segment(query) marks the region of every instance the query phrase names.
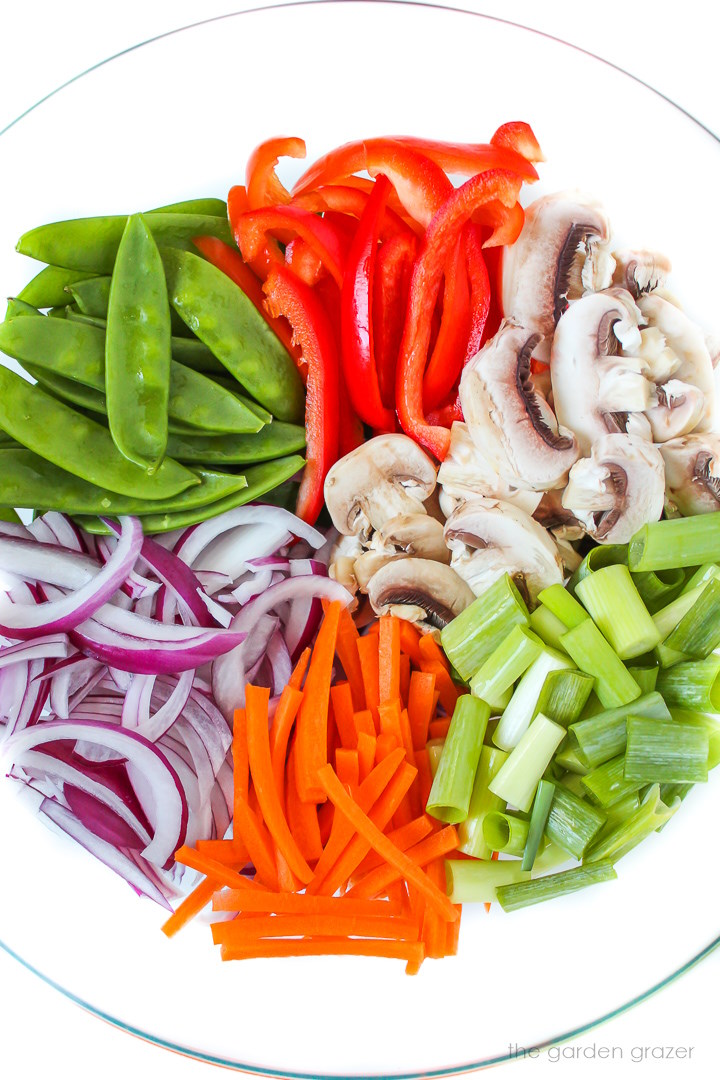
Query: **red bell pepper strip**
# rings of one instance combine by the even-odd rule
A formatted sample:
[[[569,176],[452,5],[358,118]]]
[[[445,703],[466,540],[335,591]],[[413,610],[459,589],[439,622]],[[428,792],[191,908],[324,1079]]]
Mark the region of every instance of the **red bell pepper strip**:
[[[417,249],[417,241],[413,233],[395,235],[382,243],[377,252],[373,301],[374,351],[381,399],[385,407],[395,409],[395,372],[402,334],[411,276]]]
[[[368,181],[369,192],[348,184],[326,185],[293,198],[292,204],[315,213],[324,212],[336,212],[358,219],[362,214],[374,187],[374,181]],[[398,214],[387,206],[381,224],[380,239],[384,241],[396,235],[412,232],[409,227]]]
[[[466,261],[470,290],[470,325],[465,356],[465,364],[478,352],[484,342],[487,322],[490,309],[492,292],[488,270],[482,247],[482,234],[479,226],[471,223],[466,226]]]
[[[442,427],[447,429],[451,428],[453,423],[457,421],[463,421],[464,417],[460,401],[459,394],[456,392],[452,398],[437,409],[428,413],[427,419],[429,424]]]
[[[341,352],[346,385],[355,412],[365,423],[378,430],[393,431],[395,427],[394,410],[386,408],[382,403],[374,352],[374,334],[372,310],[376,258],[381,221],[391,182],[385,177],[380,177],[362,215],[347,259],[346,272],[341,294]]]
[[[517,121],[503,124],[491,138],[491,145],[498,147],[505,147],[513,150],[520,154],[529,162],[543,162],[545,159],[536,137],[530,125],[525,122]]]
[[[435,346],[425,372],[423,387],[423,402],[426,412],[435,408],[448,396],[459,377],[465,357],[470,327],[470,296],[463,231],[458,236],[454,250],[451,254],[445,270],[441,326]]]
[[[473,220],[480,224],[489,225],[492,230],[484,242],[483,247],[488,248],[512,244],[517,240],[524,224],[524,210],[518,201],[512,208],[504,207],[499,201],[493,200],[473,214]]]
[[[285,263],[302,281],[311,286],[315,285],[323,275],[324,269],[322,261],[302,237],[294,237],[287,245],[285,251]]]
[[[249,211],[249,204],[246,189],[243,185],[235,185],[229,191],[227,201],[229,223],[234,236],[236,236],[237,225],[242,215]],[[263,282],[266,278],[270,268],[281,256],[281,252],[275,241],[270,240],[253,260],[246,260],[257,277]],[[273,256],[269,249],[273,247]]]
[[[503,142],[503,134],[497,144],[471,144],[422,139],[407,136],[397,137],[395,141],[416,151],[431,159],[448,173],[465,176],[471,176],[492,168],[501,168],[516,172],[528,182],[535,182],[539,175],[531,162],[545,159],[534,157],[528,158],[521,147],[514,144],[512,135],[507,133],[507,142]],[[504,125],[500,132],[515,125]],[[531,132],[527,124],[519,126]],[[522,141],[522,148],[527,144]]]
[[[442,461],[449,450],[450,433],[443,427],[428,424],[423,413],[423,376],[427,360],[433,308],[439,293],[445,263],[461,229],[479,207],[492,199],[499,199],[503,204],[512,207],[517,200],[522,180],[517,174],[502,170],[491,170],[473,177],[451,194],[429,225],[414,268],[396,377],[396,398],[398,414],[403,430]]]
[[[285,316],[292,327],[294,339],[301,349],[308,368],[306,407],[306,464],[299,491],[296,512],[302,519],[311,524],[315,522],[324,504],[324,482],[328,471],[338,458],[339,424],[339,392],[338,385],[339,365],[336,342],[331,322],[319,299],[310,288],[285,267],[277,266],[271,270],[263,289],[267,297],[268,312],[274,317]]]
[[[339,367],[339,457],[343,457],[364,443],[365,439],[363,424],[353,411],[346,385],[342,363]],[[341,300],[340,291],[331,277],[325,277],[319,281],[314,290],[321,301],[330,320],[337,343],[341,342]]]
[[[307,367],[298,348],[292,343],[292,331],[286,319],[282,318],[275,319],[268,314],[261,282],[243,260],[239,252],[215,237],[202,236],[194,238],[193,242],[206,259],[222,271],[239,286],[260,313],[293,358],[301,375],[305,380],[307,373]]]
[[[249,210],[274,205],[285,205],[290,202],[290,195],[278,178],[275,170],[280,157],[305,158],[306,148],[304,140],[294,137],[269,139],[254,149],[249,158],[246,169],[246,185]]]
[[[337,283],[342,288],[344,265],[344,255],[342,238],[334,226],[316,215],[297,207],[287,206],[266,208],[242,214],[234,224],[235,238],[246,262],[250,262],[261,255],[267,244],[268,234],[286,230],[302,237],[323,263]],[[275,245],[269,249],[272,260],[281,264],[284,258]]]

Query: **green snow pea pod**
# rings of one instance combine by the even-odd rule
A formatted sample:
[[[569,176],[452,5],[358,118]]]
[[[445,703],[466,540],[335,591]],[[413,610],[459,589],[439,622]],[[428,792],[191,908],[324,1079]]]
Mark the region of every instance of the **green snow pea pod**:
[[[24,234],[19,240],[16,248],[20,253],[54,265],[88,272],[84,275],[112,273],[116,255],[127,221],[127,215],[83,218],[52,223],[38,227]],[[157,243],[168,247],[189,246],[195,235],[211,235],[232,244],[232,237],[227,219],[215,215],[170,213],[158,213],[150,216],[149,227]]]
[[[32,364],[26,364],[25,369],[39,384],[45,390],[54,397],[77,408],[88,410],[92,413],[103,416],[107,415],[106,399],[104,393],[71,379],[66,378],[51,371],[47,371]]]
[[[167,498],[199,483],[196,475],[168,457],[152,477],[143,469],[124,458],[117,450],[107,429],[58,401],[36,385],[31,384],[4,366],[0,366],[0,426],[21,444],[63,469],[92,483],[126,495],[153,500]],[[33,322],[41,320],[22,319],[15,322]]]
[[[147,212],[152,214],[167,213],[198,214],[215,216],[227,218],[227,202],[215,197],[206,197],[187,200],[169,204],[159,207]]]
[[[62,306],[60,307],[51,307],[47,313],[48,317],[56,319],[67,319],[67,306]]]
[[[126,458],[154,473],[162,462],[167,447],[171,365],[171,338],[170,313],[162,261],[156,244],[141,214],[129,216],[119,247],[111,282],[105,343],[105,391],[109,428],[116,446]]]
[[[180,323],[184,334],[190,336],[172,336],[172,351],[173,359],[197,371],[220,374],[225,372],[225,368],[202,342],[192,336],[190,331],[172,308],[171,311],[171,323],[175,330],[174,321]],[[105,330],[107,323],[105,316],[89,315],[75,309],[75,305],[70,305],[66,308],[68,320],[82,323]]]
[[[69,287],[69,291],[76,302],[67,308],[68,317],[75,318],[81,321],[83,316],[101,321],[104,327],[107,316],[111,278],[110,276],[101,276],[80,281]],[[175,336],[174,341],[185,339],[192,340],[192,333],[174,309],[170,308],[170,314],[172,331]],[[207,355],[212,358],[215,370],[222,367],[206,348]],[[90,325],[100,325],[100,321],[95,321]],[[194,344],[202,344],[195,339]],[[76,305],[78,310],[73,310]]]
[[[5,321],[9,321],[13,318],[25,316],[35,316],[44,317],[42,312],[32,305],[16,297],[8,298]]]
[[[305,430],[303,426],[287,424],[281,421],[273,421],[255,435],[197,436],[173,434],[168,439],[168,452],[174,457],[187,463],[201,462],[218,465],[245,464],[270,460],[303,450],[305,446]]]
[[[71,302],[71,297],[67,289],[77,281],[88,276],[84,271],[71,270],[57,266],[49,265],[42,270],[18,293],[18,298],[38,308],[63,307]]]
[[[302,420],[304,409],[304,387],[292,358],[241,289],[219,269],[191,252],[165,248],[162,252],[171,304],[187,324],[252,396],[281,420],[293,422]]]
[[[40,507],[75,514],[137,514],[192,509],[220,499],[246,487],[245,476],[219,472],[201,468],[194,470],[199,483],[174,496],[159,500],[144,500],[119,494],[105,488],[95,486],[59,468],[26,448],[0,449],[0,505],[24,507]]]
[[[0,520],[15,523],[19,523],[22,521],[13,507],[0,507]]]

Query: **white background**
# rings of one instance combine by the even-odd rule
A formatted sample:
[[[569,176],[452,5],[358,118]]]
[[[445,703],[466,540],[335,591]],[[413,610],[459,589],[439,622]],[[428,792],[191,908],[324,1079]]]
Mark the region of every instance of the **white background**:
[[[601,3],[533,2],[529,0],[456,0],[458,5],[544,30],[614,62],[669,96],[720,136],[720,96],[717,71],[717,18],[708,2],[630,4],[627,0],[605,0]],[[62,3],[26,0],[22,4],[4,5],[0,21],[0,130],[46,93],[87,67],[129,46],[170,29],[251,6],[238,0],[125,0],[113,5],[90,0],[66,0]],[[0,1056],[3,1076],[84,1080],[99,1074],[106,1080],[125,1080],[129,1074],[156,1080],[202,1080],[211,1076],[211,1066],[179,1057],[129,1037],[83,1013],[0,951]],[[562,1050],[559,1061],[545,1057],[502,1066],[502,1077],[511,1080],[559,1075],[585,1077],[605,1075],[611,1068],[614,1077],[650,1075],[707,1077],[717,1074],[717,988],[720,975],[720,953],[716,953],[663,993]],[[638,1047],[654,1048],[656,1056],[662,1047],[694,1047],[689,1061],[636,1060]],[[651,149],[647,182],[652,182],[652,168],[662,168],[662,155],[674,153],[671,145]],[[613,1063],[590,1056],[601,1047],[616,1048]],[[618,116],[618,125],[635,122],[641,131],[642,117]],[[717,193],[709,193],[708,213],[717,213]],[[618,999],[622,1000],[622,972],[618,972]],[[568,94],[582,95],[582,87],[568,87]],[[88,133],[68,130],[71,137],[88,137]],[[689,197],[704,197],[701,184]],[[0,168],[11,168],[13,163],[3,161],[0,147]],[[508,58],[508,79],[513,77],[512,58]],[[260,99],[248,107],[261,108]],[[678,911],[679,920],[689,913]]]

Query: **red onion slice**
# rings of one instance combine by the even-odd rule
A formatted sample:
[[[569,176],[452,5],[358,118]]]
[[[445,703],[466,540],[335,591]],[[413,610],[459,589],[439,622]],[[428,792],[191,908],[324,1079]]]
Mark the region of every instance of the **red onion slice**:
[[[0,668],[19,661],[27,661],[33,659],[58,658],[67,658],[70,645],[68,638],[62,634],[55,634],[10,646],[6,648],[0,649]]]
[[[261,524],[268,530],[272,528],[279,533],[288,533],[303,538],[315,548],[325,545],[325,536],[288,511],[281,508],[255,504],[237,508],[215,517],[189,529],[183,534],[175,548],[176,554],[191,566],[195,564],[198,557],[217,538],[242,526]],[[244,554],[240,557],[235,549],[239,536],[231,536],[221,545],[215,547],[211,558],[204,557],[197,567],[206,570],[213,570],[230,575],[234,580],[242,570],[247,559]]]
[[[122,705],[122,717],[121,722],[124,727],[143,731],[148,723],[150,715],[150,705],[156,676],[148,675],[134,675],[131,680],[130,685],[125,695]]]
[[[0,537],[0,565],[5,571],[30,581],[39,581],[70,589],[78,589],[90,582],[99,572],[101,568],[99,563],[87,555],[69,550],[54,543],[50,544],[39,543],[34,539],[24,539]]]
[[[83,535],[73,521],[60,512],[50,511],[43,514],[43,520],[45,524],[52,532],[56,538],[56,542],[67,549],[85,553],[87,548],[83,540]]]
[[[137,730],[150,741],[154,742],[161,738],[172,726],[182,713],[187,703],[192,687],[195,673],[190,669],[180,675],[175,686],[166,698],[162,706],[153,714],[139,724]],[[154,684],[153,690],[157,695],[162,693],[168,688]]]

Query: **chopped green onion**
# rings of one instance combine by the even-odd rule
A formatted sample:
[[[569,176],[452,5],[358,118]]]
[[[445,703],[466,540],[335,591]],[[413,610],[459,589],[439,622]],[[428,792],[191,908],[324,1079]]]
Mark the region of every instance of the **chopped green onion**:
[[[595,684],[592,676],[576,670],[557,670],[549,673],[546,677],[535,708],[535,714],[541,712],[557,723],[565,727],[579,719]]]
[[[538,595],[539,601],[543,604],[568,628],[573,628],[588,618],[587,612],[568,590],[562,584],[554,584],[541,591]]]
[[[690,610],[711,582],[705,581],[690,590],[685,590],[674,600],[657,611],[652,617],[661,641],[665,640]]]
[[[568,589],[574,594],[578,583],[586,577],[609,565],[620,564],[627,564],[627,545],[602,545],[592,548],[586,555],[568,583]]]
[[[713,579],[706,586],[691,608],[675,627],[663,643],[665,647],[685,654],[692,659],[704,659],[716,648],[720,645],[720,581]]]
[[[576,748],[570,745],[570,740],[567,739],[555,756],[554,763],[559,766],[564,770],[580,776],[586,775],[589,770],[579,758]]]
[[[627,743],[624,768],[625,779],[642,783],[687,783],[707,781],[708,771],[709,740],[707,730],[700,726],[679,723],[673,720],[666,721],[630,716],[627,720]]]
[[[559,651],[563,651],[560,642],[560,638],[567,630],[566,625],[543,604],[539,604],[530,615],[530,627],[548,646]]]
[[[694,785],[690,783],[676,783],[674,784],[660,784],[660,797],[663,803],[668,806],[672,805],[675,799],[679,799],[682,802]]]
[[[720,762],[720,724],[715,716],[682,709],[672,708],[672,717],[675,722],[688,724],[702,727],[708,734],[709,745],[708,770],[714,769]]]
[[[586,795],[586,791],[581,782],[583,774],[569,771],[565,771],[559,776],[555,777],[555,782],[561,784],[563,788],[569,791],[581,799],[585,799]]]
[[[660,668],[664,669],[672,667],[676,664],[690,659],[684,654],[673,650],[666,647],[664,643],[660,643],[654,650],[654,654],[658,661]]]
[[[602,633],[619,657],[624,660],[641,656],[660,642],[660,635],[635,586],[627,566],[618,563],[603,568],[581,580],[576,587],[576,594]]]
[[[525,603],[509,575],[505,574],[441,631],[442,646],[450,661],[464,680],[469,680],[504,639],[515,625],[528,625],[529,615]]]
[[[605,860],[610,860],[615,863],[654,831],[664,825],[680,806],[680,799],[676,799],[669,807],[660,799],[660,787],[656,784],[649,789],[638,809],[624,820],[617,823],[614,828],[599,838],[595,844],[589,848],[585,857],[585,865],[592,864],[602,865]]]
[[[476,773],[491,708],[486,703],[466,694],[458,698],[428,800],[426,809],[429,814],[446,823],[459,823],[467,817]]]
[[[445,739],[431,739],[426,745],[426,750],[428,754],[428,759],[431,776],[434,778],[437,772],[445,742]]]
[[[621,822],[625,821],[638,810],[640,803],[639,793],[635,792],[627,795],[606,809],[607,815],[607,821],[603,828],[592,843],[596,844],[607,835]]]
[[[486,815],[483,825],[483,833],[486,845],[493,851],[501,852],[508,855],[519,856],[523,854],[526,845],[529,827],[529,820],[510,813],[495,811]]]
[[[526,812],[530,809],[538,783],[549,764],[553,755],[566,734],[565,729],[540,713],[532,722],[489,785],[491,791],[520,810]]]
[[[504,711],[493,737],[494,743],[503,749],[510,750],[517,745],[521,738],[527,730],[536,711],[536,706],[548,674],[553,671],[564,670],[574,667],[573,663],[566,654],[561,654],[543,646],[541,651],[520,680],[510,702]]]
[[[564,647],[575,662],[579,669],[595,677],[595,692],[606,709],[624,705],[640,696],[640,689],[621,660],[614,651],[592,620],[589,618],[564,634],[561,640]]]
[[[545,828],[545,832],[549,840],[563,848],[576,858],[580,860],[605,823],[607,815],[603,812],[577,796],[561,785],[557,785]]]
[[[590,768],[596,767],[624,752],[626,743],[626,720],[629,715],[670,720],[670,712],[659,692],[653,692],[639,698],[629,704],[616,709],[605,711],[571,725],[569,731],[572,742],[576,747],[579,758]]]
[[[655,664],[654,666],[628,666],[628,670],[640,688],[642,696],[648,694],[655,690],[658,674],[658,668]]]
[[[704,563],[689,577],[684,586],[682,591],[687,592],[698,586],[703,584],[708,581],[715,579],[720,578],[720,567],[715,563]]]
[[[487,814],[505,808],[505,801],[491,792],[488,785],[507,759],[508,753],[495,747],[483,746],[475,777],[467,819],[458,825],[459,851],[479,859],[490,859],[492,852],[485,842],[483,834],[483,823]]]
[[[661,570],[692,566],[720,560],[720,511],[690,517],[665,520],[646,524],[631,538],[628,548],[628,561],[631,571]]]
[[[669,707],[676,706],[702,712],[720,712],[720,657],[712,655],[704,660],[683,662],[659,672],[657,687]]]
[[[639,593],[649,612],[653,614],[661,607],[667,604],[680,592],[685,582],[685,572],[679,568],[656,572],[650,571],[632,574],[632,579]]]
[[[571,860],[571,856],[563,849],[558,846],[547,841],[546,839],[545,845],[536,857],[533,869],[534,876],[553,870],[560,866],[565,865]]]
[[[573,893],[591,885],[615,879],[617,875],[611,863],[607,862],[589,866],[581,866],[543,877],[498,887],[496,891],[498,900],[504,911],[508,912]]]
[[[548,781],[540,779],[533,804],[525,848],[523,854],[522,869],[528,871],[532,870],[540,847],[555,791],[555,785]]]
[[[517,625],[488,658],[470,682],[471,693],[476,697],[486,702],[492,708],[507,707],[508,702],[503,699],[506,693],[539,655],[543,647],[543,641],[525,626]]]
[[[583,787],[593,800],[605,809],[621,801],[628,795],[635,794],[643,785],[643,781],[627,780],[624,773],[625,758],[623,754],[602,764],[580,779]]]
[[[522,881],[530,880],[530,872],[523,872],[519,860],[446,860],[445,864],[447,891],[452,904],[460,904],[478,902],[493,902],[497,900],[496,888]]]

